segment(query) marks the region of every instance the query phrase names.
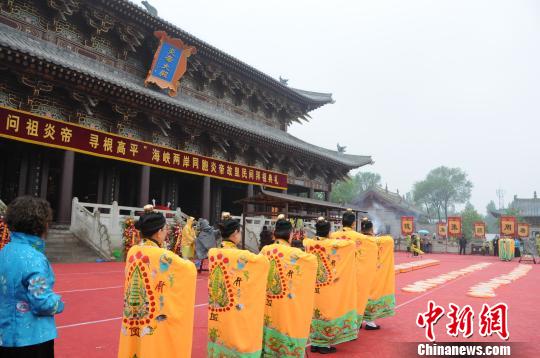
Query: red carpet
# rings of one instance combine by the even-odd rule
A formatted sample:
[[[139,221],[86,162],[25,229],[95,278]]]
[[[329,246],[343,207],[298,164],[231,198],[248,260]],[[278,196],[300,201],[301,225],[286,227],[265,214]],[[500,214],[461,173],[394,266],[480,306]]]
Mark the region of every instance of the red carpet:
[[[493,257],[446,255],[424,255],[442,261],[439,265],[396,275],[396,297],[397,305],[396,316],[378,321],[382,328],[378,331],[361,331],[358,340],[337,346],[339,353],[332,356],[355,357],[394,357],[403,356],[403,350],[412,347],[402,342],[425,342],[424,329],[416,326],[416,316],[425,311],[429,299],[448,310],[448,303],[454,303],[460,306],[470,304],[475,312],[474,335],[469,339],[449,337],[446,333],[447,318],[443,317],[435,327],[436,341],[497,342],[502,343],[498,336],[483,338],[478,333],[478,317],[483,303],[493,305],[501,301],[509,305],[508,322],[510,337],[509,342],[523,342],[513,346],[513,357],[531,357],[536,355],[540,334],[537,328],[539,317],[538,304],[540,297],[540,269],[536,266],[524,277],[510,284],[496,289],[497,297],[490,299],[471,298],[466,295],[467,290],[475,284],[509,272],[518,265],[517,260],[513,262],[500,262]],[[60,336],[56,341],[56,357],[116,357],[122,307],[123,263],[97,263],[92,264],[61,264],[53,265],[57,280],[55,290],[61,294],[66,304],[66,312],[56,317]],[[415,281],[462,268],[481,261],[492,262],[490,267],[470,274],[423,293],[414,294],[402,292],[400,288]],[[207,298],[206,285],[207,273],[198,277],[194,328],[193,357],[206,357]],[[396,256],[396,263],[409,262],[415,260],[399,252]]]

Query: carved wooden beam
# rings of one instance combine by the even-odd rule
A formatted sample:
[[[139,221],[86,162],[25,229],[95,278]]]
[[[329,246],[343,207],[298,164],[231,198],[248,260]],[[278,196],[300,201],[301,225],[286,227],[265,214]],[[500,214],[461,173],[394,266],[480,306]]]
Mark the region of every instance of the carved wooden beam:
[[[70,16],[79,11],[80,7],[80,1],[76,0],[47,0],[47,5],[54,10],[58,11],[58,14],[63,21],[67,21],[67,16]]]
[[[80,103],[83,108],[87,114],[91,116],[94,114],[91,108],[95,108],[99,102],[99,101],[96,97],[92,97],[85,93],[83,93],[72,91],[74,92],[70,92],[72,97],[76,102]]]
[[[136,53],[138,47],[142,46],[144,38],[144,34],[139,31],[130,25],[121,24],[116,28],[120,38],[124,43],[129,51]]]
[[[102,33],[106,33],[114,27],[114,19],[109,15],[105,12],[96,9],[90,8],[84,12],[86,21],[91,27],[95,29],[97,35]]]

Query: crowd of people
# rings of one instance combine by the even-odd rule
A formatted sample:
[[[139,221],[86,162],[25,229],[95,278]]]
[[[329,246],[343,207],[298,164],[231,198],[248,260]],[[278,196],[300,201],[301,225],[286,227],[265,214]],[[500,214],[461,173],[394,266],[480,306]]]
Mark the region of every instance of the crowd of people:
[[[279,216],[273,228],[265,227],[261,233],[261,252],[257,254],[237,248],[242,239],[240,223],[227,213],[222,216],[218,231],[211,227],[207,220],[201,219],[195,225],[192,217],[184,227],[181,248],[182,258],[173,251],[163,248],[169,229],[164,215],[147,206],[135,225],[143,241],[129,249],[126,258],[122,319],[118,357],[191,357],[198,260],[207,259],[209,263],[208,286],[208,334],[207,351],[209,357],[237,356],[242,357],[303,357],[308,346],[311,352],[322,354],[334,353],[340,343],[357,339],[361,328],[367,331],[381,329],[375,320],[394,315],[395,306],[394,243],[390,236],[374,236],[372,221],[364,217],[360,224],[361,232],[355,232],[356,216],[351,210],[343,213],[341,230],[331,233],[331,223],[321,216],[316,222],[316,236],[293,246],[293,224],[283,215]],[[44,252],[44,241],[51,218],[51,208],[45,200],[31,197],[16,198],[8,207],[5,219],[11,233],[11,242],[0,251],[0,357],[54,357],[54,339],[58,336],[53,317],[65,309],[60,296],[54,293],[54,275]]]

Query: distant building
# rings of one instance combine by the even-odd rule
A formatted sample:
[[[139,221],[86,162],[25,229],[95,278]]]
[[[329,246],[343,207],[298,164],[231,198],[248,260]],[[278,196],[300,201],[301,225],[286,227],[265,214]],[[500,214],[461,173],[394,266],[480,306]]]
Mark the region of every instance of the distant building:
[[[414,216],[416,229],[427,228],[430,232],[434,229],[428,225],[419,225],[417,221],[424,221],[425,217],[421,209],[406,201],[399,193],[394,193],[387,190],[389,189],[378,186],[363,193],[354,203],[357,206],[368,212],[368,216],[372,219],[377,233],[389,234],[396,238],[401,236],[401,216]]]
[[[537,234],[540,235],[540,200],[537,196],[536,190],[531,198],[518,198],[517,195],[514,195],[514,200],[509,204],[508,209],[512,209],[517,211],[518,215],[522,221],[530,225],[530,235],[535,238]],[[497,218],[506,213],[506,210],[498,210],[494,211],[491,211],[491,214]]]

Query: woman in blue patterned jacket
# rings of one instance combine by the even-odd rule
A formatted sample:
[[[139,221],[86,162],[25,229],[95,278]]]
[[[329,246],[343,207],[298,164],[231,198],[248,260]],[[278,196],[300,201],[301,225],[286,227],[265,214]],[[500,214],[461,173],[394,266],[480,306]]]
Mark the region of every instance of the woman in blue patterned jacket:
[[[53,292],[54,275],[50,265],[44,253],[44,239],[51,217],[51,209],[47,201],[31,197],[18,197],[7,207],[6,220],[10,233],[10,242],[0,252],[0,357],[32,357],[37,358],[54,356],[54,340],[57,336],[54,315],[63,311],[64,305],[59,296]]]

